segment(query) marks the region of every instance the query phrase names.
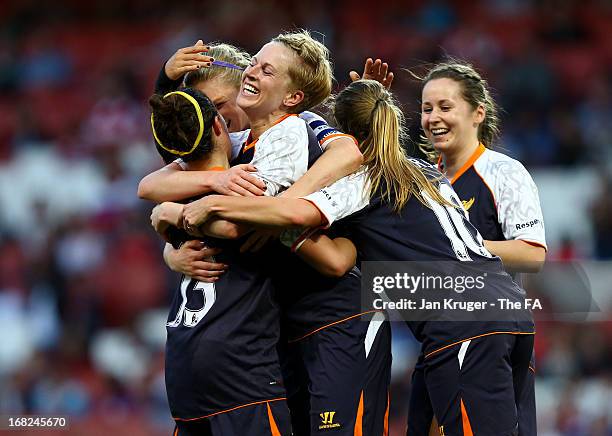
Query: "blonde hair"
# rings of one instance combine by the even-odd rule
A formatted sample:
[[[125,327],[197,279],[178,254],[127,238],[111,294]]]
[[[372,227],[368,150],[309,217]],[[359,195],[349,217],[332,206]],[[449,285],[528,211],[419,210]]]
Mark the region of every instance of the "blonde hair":
[[[401,140],[405,137],[404,128],[405,120],[402,112],[391,93],[378,82],[371,80],[360,80],[350,84],[336,96],[333,108],[333,115],[338,124],[339,129],[354,136],[358,141],[363,155],[370,187],[370,197],[379,191],[383,200],[393,205],[393,210],[399,213],[412,195],[424,205],[430,207],[424,196],[424,193],[439,204],[452,205],[442,197],[439,191],[418,166],[408,158],[401,144]]]
[[[186,87],[193,87],[199,83],[211,80],[217,78],[222,78],[225,82],[235,86],[236,88],[240,88],[242,74],[243,70],[250,64],[251,57],[248,53],[230,44],[221,43],[211,45],[207,55],[213,57],[216,61],[220,61],[235,65],[241,69],[228,68],[224,66],[214,65],[208,68],[203,68],[187,73],[184,80]]]
[[[272,39],[272,42],[281,43],[295,52],[300,61],[290,65],[288,71],[290,79],[295,87],[304,92],[304,98],[302,102],[290,110],[295,114],[315,107],[324,102],[331,94],[333,78],[332,66],[329,57],[329,50],[321,43],[312,38],[309,32],[304,30],[293,32],[283,33]]]
[[[483,121],[478,127],[477,135],[480,142],[487,148],[492,148],[500,135],[498,107],[491,95],[487,82],[475,69],[472,65],[464,61],[455,59],[449,59],[448,61],[436,64],[430,69],[424,77],[420,77],[411,72],[411,75],[422,82],[424,87],[430,80],[445,78],[450,79],[458,83],[461,89],[461,93],[464,100],[475,110],[478,106],[482,105],[485,110],[485,116]],[[425,137],[422,137],[419,146],[429,159],[436,160],[439,155]]]

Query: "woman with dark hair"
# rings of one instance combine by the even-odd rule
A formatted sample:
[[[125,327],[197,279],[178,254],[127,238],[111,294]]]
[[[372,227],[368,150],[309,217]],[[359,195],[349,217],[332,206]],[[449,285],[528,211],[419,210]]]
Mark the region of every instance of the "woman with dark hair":
[[[238,241],[205,238],[208,245],[222,249],[217,258],[218,262],[231,263],[232,267],[217,283],[204,283],[183,275],[179,290],[174,294],[167,323],[167,339],[165,367],[167,393],[172,415],[176,423],[175,435],[243,435],[245,427],[254,435],[291,435],[290,419],[277,351],[279,336],[279,310],[273,299],[273,288],[261,256],[240,255]],[[197,90],[187,88],[161,96],[153,95],[150,99],[152,129],[158,151],[166,158],[179,157],[185,170],[215,171],[229,168],[231,144],[225,123],[210,100]],[[162,224],[160,231],[175,247],[192,237],[180,230]],[[219,222],[221,229],[215,224],[212,232],[232,232],[234,225]],[[163,213],[174,213],[172,209],[166,208]],[[154,215],[163,211],[156,209]]]

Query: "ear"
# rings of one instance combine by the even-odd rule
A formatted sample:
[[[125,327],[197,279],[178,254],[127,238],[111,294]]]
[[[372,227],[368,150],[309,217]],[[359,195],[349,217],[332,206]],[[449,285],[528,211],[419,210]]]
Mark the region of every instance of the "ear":
[[[290,108],[299,105],[304,99],[304,95],[303,91],[299,90],[296,90],[291,92],[287,94],[283,100],[283,105]]]
[[[479,105],[474,112],[473,120],[476,125],[479,125],[483,123],[485,119],[486,113],[486,111],[483,105]]]
[[[214,135],[217,137],[221,135],[224,130],[224,121],[220,118],[221,116],[217,114],[214,118],[212,126]]]

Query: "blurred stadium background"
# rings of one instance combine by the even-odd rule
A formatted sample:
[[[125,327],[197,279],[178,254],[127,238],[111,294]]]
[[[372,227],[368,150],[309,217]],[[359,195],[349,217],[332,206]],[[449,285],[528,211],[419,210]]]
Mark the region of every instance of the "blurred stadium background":
[[[346,82],[350,68],[360,70],[367,55],[387,59],[397,75],[393,87],[412,123],[412,135],[418,135],[419,84],[400,71],[452,55],[471,60],[488,78],[504,111],[502,149],[525,163],[538,185],[546,223],[550,259],[577,264],[581,272],[572,276],[590,289],[600,311],[579,317],[548,316],[539,322],[536,342],[538,415],[541,435],[612,435],[612,103],[612,2],[608,0],[509,0],[360,2],[356,1],[186,1],[171,3],[160,0],[69,0],[45,2],[34,0],[3,0],[0,7],[0,414],[46,414],[70,416],[69,431],[38,431],[34,434],[109,435],[169,435],[172,427],[164,391],[163,371],[166,307],[178,279],[162,265],[160,242],[147,223],[151,206],[135,197],[139,178],[161,165],[148,131],[146,100],[162,63],[177,49],[199,40],[232,42],[254,53],[270,37],[297,26],[315,30],[332,51],[339,87]],[[419,348],[405,328],[395,325],[391,434],[403,434],[411,370]],[[576,292],[562,274],[551,274],[528,281],[531,293],[543,292],[550,302],[565,300],[570,306]]]

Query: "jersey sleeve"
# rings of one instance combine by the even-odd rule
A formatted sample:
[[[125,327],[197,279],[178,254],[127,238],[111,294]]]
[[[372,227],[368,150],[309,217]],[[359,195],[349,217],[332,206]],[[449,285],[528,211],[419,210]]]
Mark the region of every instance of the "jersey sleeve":
[[[256,174],[266,185],[265,195],[275,196],[289,187],[306,173],[308,164],[308,134],[304,122],[296,117],[290,117],[266,131],[255,145],[256,149],[251,163],[258,169]]]
[[[294,252],[300,248],[304,241],[321,228],[328,228],[335,222],[354,214],[363,209],[369,204],[366,175],[365,171],[363,170],[345,177],[337,181],[331,185],[302,198],[310,202],[318,209],[325,221],[324,225],[318,228],[310,228],[288,229],[281,234],[281,242],[288,247]]]
[[[506,239],[515,239],[539,245],[546,249],[545,230],[542,212],[537,188],[531,176],[521,163],[513,161],[509,164],[500,166],[498,176],[497,209],[501,227]]]
[[[322,149],[325,150],[329,145],[332,142],[343,137],[348,138],[357,143],[356,139],[352,136],[341,132],[327,123],[324,118],[313,112],[306,111],[299,114],[300,118],[304,120],[312,129],[315,133],[318,141]]]
[[[366,175],[365,171],[361,170],[356,173],[349,175],[322,189],[306,196],[302,198],[310,202],[317,207],[326,220],[325,228],[328,228],[332,223],[356,212],[367,206],[369,202]]]

